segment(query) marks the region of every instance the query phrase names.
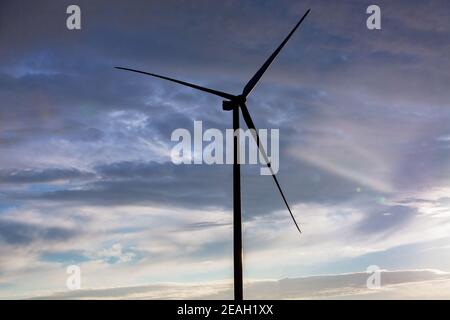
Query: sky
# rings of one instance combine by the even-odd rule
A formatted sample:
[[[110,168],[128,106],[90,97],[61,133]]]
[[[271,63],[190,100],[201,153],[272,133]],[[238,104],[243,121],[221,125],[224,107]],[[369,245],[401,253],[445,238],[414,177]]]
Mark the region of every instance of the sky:
[[[97,289],[119,298],[126,288],[150,288],[171,284],[169,297],[198,297],[194,287],[230,290],[232,275],[232,167],[228,165],[174,165],[171,160],[171,133],[178,128],[193,130],[194,121],[203,121],[203,128],[231,128],[231,113],[224,112],[219,98],[152,78],[117,70],[113,66],[137,68],[237,94],[309,7],[312,11],[252,93],[247,104],[257,128],[280,129],[280,161],[278,177],[303,233],[299,236],[270,176],[261,176],[257,165],[242,166],[242,199],[244,226],[244,275],[249,293],[256,282],[281,282],[287,279],[311,279],[309,291],[301,291],[294,298],[316,297],[321,288],[319,276],[333,275],[341,287],[348,287],[348,273],[357,278],[371,265],[375,265],[408,286],[410,272],[430,283],[413,285],[417,297],[438,290],[441,297],[450,297],[449,282],[435,290],[436,276],[450,272],[450,53],[450,4],[446,1],[375,1],[381,9],[381,30],[368,30],[366,9],[373,1],[132,1],[75,1],[81,7],[81,30],[66,29],[66,8],[74,1],[0,1],[0,298],[20,298],[57,296],[80,297]],[[83,291],[71,292],[66,286],[66,267],[72,265],[80,266]],[[376,298],[393,298],[387,291],[379,291]],[[408,289],[396,291],[395,297],[404,297]],[[303,282],[292,282],[299,291]]]

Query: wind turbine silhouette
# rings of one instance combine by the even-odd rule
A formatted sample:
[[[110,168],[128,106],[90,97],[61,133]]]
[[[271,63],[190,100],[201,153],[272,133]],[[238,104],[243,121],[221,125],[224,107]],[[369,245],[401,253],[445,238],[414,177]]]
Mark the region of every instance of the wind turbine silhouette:
[[[223,110],[228,111],[233,111],[233,129],[235,134],[240,127],[239,122],[239,110],[241,110],[243,118],[247,126],[250,130],[257,144],[258,149],[263,157],[265,163],[270,170],[275,183],[287,208],[298,231],[301,232],[276,176],[272,169],[263,146],[260,142],[258,133],[246,105],[246,100],[248,96],[257,84],[265,72],[309,13],[309,8],[299,21],[283,41],[245,86],[240,95],[235,95],[223,92],[186,82],[163,76],[138,70],[121,67],[115,67],[115,68],[147,75],[170,81],[221,97],[227,99],[223,101]],[[233,238],[234,260],[234,296],[235,300],[243,300],[243,284],[242,261],[242,234],[241,201],[240,167],[238,151],[239,139],[239,135],[234,134],[233,143],[234,158],[233,167]]]

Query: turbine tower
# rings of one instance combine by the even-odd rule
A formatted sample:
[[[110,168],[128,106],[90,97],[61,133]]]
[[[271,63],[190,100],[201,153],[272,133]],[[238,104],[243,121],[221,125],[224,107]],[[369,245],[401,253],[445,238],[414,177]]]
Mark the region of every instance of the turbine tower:
[[[223,110],[228,111],[232,111],[233,125],[233,129],[235,133],[240,129],[239,120],[240,115],[239,110],[241,110],[243,118],[247,126],[251,131],[261,155],[270,170],[275,183],[298,231],[301,232],[276,176],[272,169],[263,146],[260,142],[258,133],[246,105],[246,99],[257,84],[265,72],[309,13],[309,8],[303,16],[283,41],[265,62],[245,86],[240,95],[235,95],[204,87],[190,83],[159,75],[134,69],[119,67],[115,67],[119,69],[144,74],[173,82],[215,95],[225,99],[223,102]],[[234,264],[234,298],[239,301],[243,300],[243,283],[242,260],[242,231],[241,198],[240,167],[238,150],[239,142],[239,135],[234,134],[233,143],[234,158],[233,167],[233,242]]]

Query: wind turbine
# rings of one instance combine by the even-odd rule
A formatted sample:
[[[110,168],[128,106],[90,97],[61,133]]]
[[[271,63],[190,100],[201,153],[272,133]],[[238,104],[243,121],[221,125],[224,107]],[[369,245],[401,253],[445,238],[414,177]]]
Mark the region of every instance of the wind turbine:
[[[121,67],[115,67],[115,68],[147,75],[170,81],[221,97],[227,99],[223,101],[223,110],[228,111],[233,111],[233,129],[235,134],[240,127],[239,122],[239,110],[241,110],[243,118],[247,126],[251,131],[253,136],[256,141],[258,149],[263,157],[266,164],[270,170],[275,183],[287,208],[298,231],[301,232],[276,176],[272,169],[263,146],[260,142],[258,133],[246,105],[246,99],[257,84],[265,72],[309,13],[309,8],[299,21],[283,41],[245,86],[240,95],[235,95],[204,87],[194,84],[155,74],[133,69]],[[233,143],[234,158],[233,167],[233,238],[234,260],[234,296],[235,300],[243,300],[243,284],[242,261],[242,237],[241,202],[240,166],[238,153],[239,135],[234,134]]]

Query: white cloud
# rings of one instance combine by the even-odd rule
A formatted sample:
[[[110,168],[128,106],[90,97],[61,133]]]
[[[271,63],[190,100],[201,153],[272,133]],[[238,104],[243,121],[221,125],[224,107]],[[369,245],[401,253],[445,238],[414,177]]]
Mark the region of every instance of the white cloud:
[[[404,270],[402,271],[380,271],[381,285],[379,289],[367,289],[366,281],[370,274],[364,273],[354,273],[273,280],[247,281],[244,290],[245,299],[450,299],[450,274],[433,270]],[[182,284],[178,283],[166,283],[129,287],[123,287],[81,290],[68,292],[58,292],[50,295],[33,298],[60,299],[232,299],[231,283],[227,281],[213,281],[209,282]]]

